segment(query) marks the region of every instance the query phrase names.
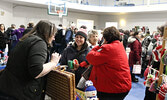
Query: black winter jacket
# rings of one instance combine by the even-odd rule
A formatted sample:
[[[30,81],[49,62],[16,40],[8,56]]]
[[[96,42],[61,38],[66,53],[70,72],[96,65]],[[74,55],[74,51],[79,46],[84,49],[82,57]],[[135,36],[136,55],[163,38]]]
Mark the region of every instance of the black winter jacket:
[[[46,77],[42,77],[37,79],[35,79],[36,76],[40,74],[43,69],[43,64],[47,62],[48,56],[47,46],[46,42],[37,36],[33,35],[24,40],[19,42],[16,46],[11,52],[6,67],[0,76],[0,93],[2,93],[15,98],[18,100],[44,100],[43,95],[45,87]]]
[[[7,41],[7,37],[6,33],[2,33],[0,30],[0,49],[5,49],[6,47]]]

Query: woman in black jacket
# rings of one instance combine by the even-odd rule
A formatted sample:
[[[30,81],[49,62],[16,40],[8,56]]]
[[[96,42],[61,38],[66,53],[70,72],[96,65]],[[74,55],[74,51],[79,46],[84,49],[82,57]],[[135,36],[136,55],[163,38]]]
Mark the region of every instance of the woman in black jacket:
[[[22,37],[16,46],[11,52],[8,60],[6,68],[3,71],[0,76],[0,100],[44,100],[46,79],[46,74],[50,72],[53,68],[54,69],[58,62],[60,57],[57,53],[53,54],[51,59],[49,62],[49,53],[48,46],[49,48],[52,41],[53,39],[54,41],[54,37],[56,29],[54,24],[46,20],[41,20],[31,31]]]
[[[86,29],[80,29],[76,34],[75,36],[75,40],[73,44],[70,45],[66,48],[65,49],[62,54],[60,61],[60,64],[63,65],[68,65],[68,61],[71,60],[71,61],[75,59],[77,59],[79,63],[84,62],[82,61],[86,61],[86,56],[89,51],[88,45],[86,41],[87,40],[87,36]],[[81,77],[81,74],[87,69],[84,67],[82,67],[78,65],[74,66],[75,79],[76,87]],[[70,66],[68,67],[68,71],[71,71]]]
[[[5,58],[4,57],[4,53],[6,47],[7,41],[7,36],[5,32],[5,28],[4,24],[0,24],[0,51],[4,52],[2,54],[1,52],[1,56],[0,60],[4,60]]]

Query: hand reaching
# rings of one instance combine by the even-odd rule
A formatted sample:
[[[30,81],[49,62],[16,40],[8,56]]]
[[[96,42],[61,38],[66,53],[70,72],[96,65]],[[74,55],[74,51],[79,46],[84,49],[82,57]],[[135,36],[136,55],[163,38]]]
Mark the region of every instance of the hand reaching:
[[[79,68],[79,64],[74,64],[74,70],[77,70]]]
[[[57,53],[53,53],[51,58],[51,62],[54,63],[56,64],[54,65],[57,65],[61,57],[61,55]]]

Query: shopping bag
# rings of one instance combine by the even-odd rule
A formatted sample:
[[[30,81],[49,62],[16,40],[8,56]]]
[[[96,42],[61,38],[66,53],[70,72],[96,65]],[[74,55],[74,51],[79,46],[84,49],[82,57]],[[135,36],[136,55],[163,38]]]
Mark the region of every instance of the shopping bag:
[[[133,68],[132,73],[135,74],[141,74],[141,65],[137,64],[139,65],[133,65]]]
[[[53,70],[55,71],[51,71],[48,75],[47,78],[46,93],[49,96],[54,100],[75,100],[75,74],[69,72],[57,70]]]
[[[85,87],[85,83],[89,78],[91,71],[93,67],[91,64],[83,73],[82,76],[77,85],[77,88],[83,89]]]

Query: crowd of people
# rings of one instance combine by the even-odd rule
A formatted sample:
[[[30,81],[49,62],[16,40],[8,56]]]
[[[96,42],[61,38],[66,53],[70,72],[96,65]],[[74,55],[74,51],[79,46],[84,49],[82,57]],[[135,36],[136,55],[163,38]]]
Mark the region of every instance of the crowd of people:
[[[19,25],[21,26],[17,29],[16,30],[16,26],[15,24],[11,24],[11,27],[10,27],[6,29],[5,30],[5,26],[4,24],[0,24],[0,45],[1,57],[0,59],[2,63],[4,59],[5,59],[4,54],[7,43],[8,45],[8,56],[10,52],[13,48],[14,48],[19,41],[20,38],[24,36],[22,35],[24,35],[30,31],[31,31],[34,26],[34,23],[30,23],[26,26],[28,27],[26,29],[24,25]],[[4,64],[3,62],[2,64]]]
[[[78,28],[76,28],[73,22],[68,29],[65,29],[61,23],[56,27],[52,22],[45,20],[40,20],[34,27],[34,23],[29,23],[26,29],[24,25],[20,25],[20,28],[16,29],[16,25],[12,24],[6,31],[4,24],[0,24],[0,42],[1,60],[5,59],[4,58],[4,51],[6,47],[6,44],[8,44],[8,54],[9,58],[5,69],[0,73],[0,100],[44,100],[45,93],[46,79],[47,79],[46,75],[58,65],[68,65],[70,60],[71,62],[75,59],[79,62],[73,65],[75,68],[68,67],[66,70],[75,74],[75,80],[76,88],[83,74],[89,66],[93,66],[89,78],[93,83],[97,90],[97,97],[101,100],[123,100],[128,94],[131,88],[131,82],[137,82],[139,81],[132,72],[133,67],[136,63],[142,65],[142,69],[140,77],[144,77],[144,72],[148,65],[159,66],[159,61],[153,61],[155,60],[152,52],[156,47],[160,45],[159,41],[162,36],[164,26],[158,28],[158,31],[153,33],[152,36],[148,31],[145,37],[143,31],[137,31],[119,30],[112,26],[112,27],[105,28],[102,32],[103,37],[99,39],[99,33],[95,30],[87,30],[87,26],[83,25]],[[148,91],[146,87],[145,100],[155,100],[146,98],[151,95],[150,94],[155,96],[155,94]],[[126,49],[130,48],[130,52],[127,57]],[[82,65],[80,64],[86,61],[86,65]],[[83,90],[83,88],[79,88],[77,89]]]

